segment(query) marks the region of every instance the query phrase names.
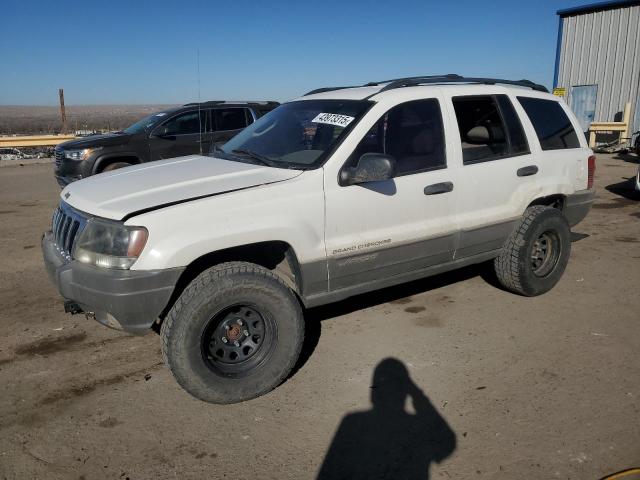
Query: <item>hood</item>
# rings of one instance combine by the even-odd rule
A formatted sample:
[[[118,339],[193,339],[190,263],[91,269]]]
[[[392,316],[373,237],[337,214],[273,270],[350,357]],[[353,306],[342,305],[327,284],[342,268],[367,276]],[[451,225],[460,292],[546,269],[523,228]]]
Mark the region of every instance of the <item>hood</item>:
[[[180,202],[286,180],[300,175],[303,171],[275,168],[197,155],[192,155],[138,165],[96,175],[70,184],[61,193],[61,198],[72,207],[89,214],[116,220],[121,220],[137,212],[152,210]]]
[[[132,136],[131,134],[121,133],[107,133],[109,134],[92,135],[61,143],[59,147],[66,150],[109,146],[116,145],[122,145],[128,143]]]

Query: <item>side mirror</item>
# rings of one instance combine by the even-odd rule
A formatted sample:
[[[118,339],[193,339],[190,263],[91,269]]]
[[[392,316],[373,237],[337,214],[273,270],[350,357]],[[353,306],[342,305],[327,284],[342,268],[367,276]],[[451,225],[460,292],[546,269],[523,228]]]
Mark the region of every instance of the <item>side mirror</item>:
[[[394,157],[390,155],[378,153],[366,153],[361,156],[356,167],[352,168],[346,168],[341,171],[340,178],[342,185],[349,185],[388,180],[394,177],[396,168],[396,163]]]

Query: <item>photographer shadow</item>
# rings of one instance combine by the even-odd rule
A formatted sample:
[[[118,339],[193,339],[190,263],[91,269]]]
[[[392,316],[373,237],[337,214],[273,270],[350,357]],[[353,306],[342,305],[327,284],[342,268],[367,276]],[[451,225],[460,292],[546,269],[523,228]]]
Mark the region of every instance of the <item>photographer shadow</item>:
[[[412,381],[404,364],[397,359],[388,358],[381,361],[375,369],[371,389],[372,410],[348,414],[343,419],[328,450],[318,475],[318,480],[357,479],[428,479],[431,462],[440,463],[452,454],[456,447],[456,436],[454,432],[425,395]],[[405,409],[407,397],[411,399],[414,413],[408,413]]]

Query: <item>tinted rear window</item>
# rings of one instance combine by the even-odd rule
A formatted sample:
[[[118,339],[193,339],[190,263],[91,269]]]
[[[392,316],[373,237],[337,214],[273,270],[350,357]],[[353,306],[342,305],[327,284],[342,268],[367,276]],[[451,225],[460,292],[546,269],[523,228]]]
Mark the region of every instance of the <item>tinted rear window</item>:
[[[525,97],[517,97],[532,123],[541,145],[542,150],[550,150],[579,148],[580,146],[577,135],[569,119],[559,103],[557,101]]]

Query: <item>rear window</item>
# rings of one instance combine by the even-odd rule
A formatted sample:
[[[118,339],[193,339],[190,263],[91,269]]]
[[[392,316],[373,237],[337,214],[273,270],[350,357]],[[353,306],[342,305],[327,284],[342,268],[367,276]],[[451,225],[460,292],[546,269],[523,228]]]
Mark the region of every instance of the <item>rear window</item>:
[[[526,97],[517,97],[519,101],[529,118],[535,130],[541,145],[542,150],[551,150],[580,148],[578,137],[568,117],[561,106],[557,101]]]

